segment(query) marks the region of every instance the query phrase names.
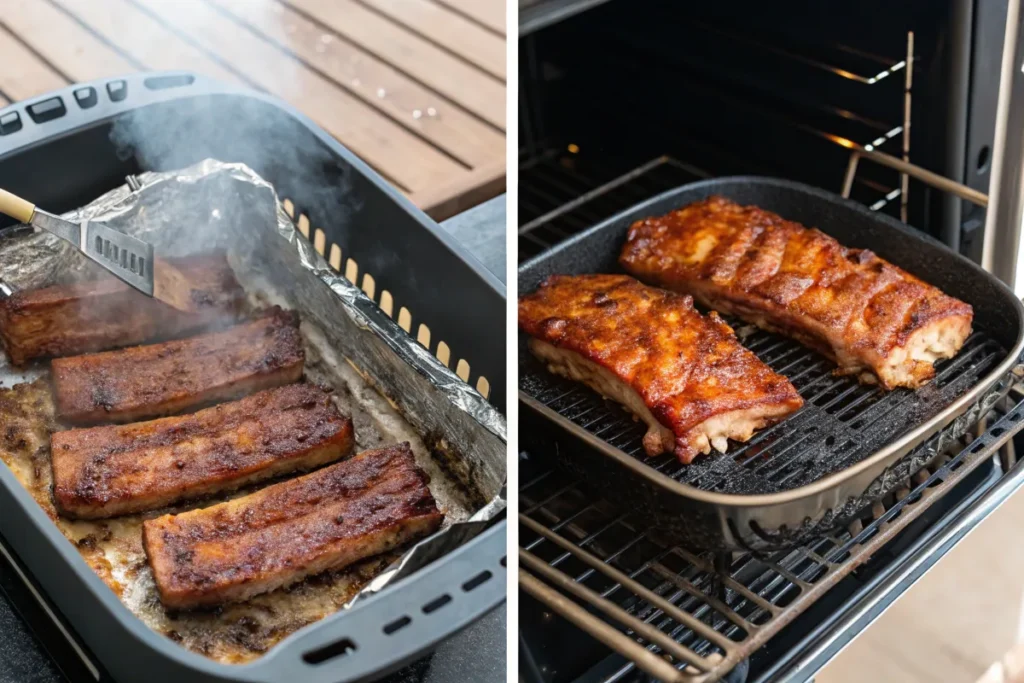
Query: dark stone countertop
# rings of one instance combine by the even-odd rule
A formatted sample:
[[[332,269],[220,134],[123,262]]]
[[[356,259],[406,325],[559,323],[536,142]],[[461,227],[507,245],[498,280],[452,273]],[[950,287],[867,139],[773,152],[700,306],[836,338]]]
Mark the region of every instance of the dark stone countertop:
[[[93,681],[92,677],[83,677],[84,669],[66,646],[54,641],[60,637],[9,565],[0,559],[0,683],[62,683],[70,679],[75,683],[81,680]],[[466,681],[485,683],[504,681],[506,674],[506,607],[504,603],[480,620],[439,646],[435,653],[389,677],[384,683],[462,683]],[[505,279],[505,199],[502,195],[441,224],[504,283]],[[52,649],[53,657],[47,654],[47,649]]]

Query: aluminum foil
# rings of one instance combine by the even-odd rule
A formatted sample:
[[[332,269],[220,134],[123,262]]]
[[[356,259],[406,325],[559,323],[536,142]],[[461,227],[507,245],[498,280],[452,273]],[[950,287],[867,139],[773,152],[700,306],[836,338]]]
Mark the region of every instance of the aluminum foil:
[[[142,174],[129,185],[114,189],[83,208],[65,214],[66,219],[98,221],[152,243],[162,257],[182,256],[212,249],[225,249],[245,291],[258,292],[266,303],[277,303],[299,312],[306,337],[323,335],[321,347],[339,353],[338,363],[350,365],[398,411],[419,436],[442,472],[460,487],[470,505],[457,520],[410,549],[358,593],[348,604],[374,593],[466,542],[506,508],[506,424],[503,417],[479,394],[410,337],[358,288],[335,272],[296,229],[270,185],[244,164],[207,160],[180,171]],[[0,232],[0,290],[34,288],[104,273],[72,246],[51,235],[20,226]],[[38,366],[22,371],[0,366],[0,386],[34,379],[44,371]]]

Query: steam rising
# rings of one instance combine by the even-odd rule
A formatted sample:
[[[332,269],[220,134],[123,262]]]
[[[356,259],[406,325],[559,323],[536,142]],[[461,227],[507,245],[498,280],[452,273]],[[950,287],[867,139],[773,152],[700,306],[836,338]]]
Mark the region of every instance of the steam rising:
[[[343,230],[361,208],[361,203],[352,186],[353,170],[345,168],[323,141],[283,110],[253,96],[203,95],[142,108],[115,120],[110,136],[121,159],[133,158],[144,171],[165,171],[187,167],[209,158],[227,162],[242,162],[273,183],[279,197],[291,199],[295,203],[297,213],[306,213],[314,224],[339,226]],[[221,205],[227,216],[231,215],[232,202],[240,198],[225,196]]]

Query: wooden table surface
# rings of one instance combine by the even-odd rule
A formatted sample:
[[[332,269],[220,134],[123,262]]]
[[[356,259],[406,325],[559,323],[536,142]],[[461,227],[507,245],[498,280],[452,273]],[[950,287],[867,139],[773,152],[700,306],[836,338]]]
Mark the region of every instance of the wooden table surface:
[[[0,0],[0,104],[28,99],[72,83],[146,70],[184,69],[279,96],[308,115],[436,218],[445,218],[503,191],[505,170],[505,1],[493,0]]]

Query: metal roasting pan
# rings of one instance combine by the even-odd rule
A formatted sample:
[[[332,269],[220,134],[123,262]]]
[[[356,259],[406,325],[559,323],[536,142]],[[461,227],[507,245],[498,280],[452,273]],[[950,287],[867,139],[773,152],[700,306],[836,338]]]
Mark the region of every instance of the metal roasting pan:
[[[829,532],[856,517],[937,456],[953,440],[965,434],[1009,388],[1024,369],[1024,307],[1009,288],[981,268],[913,228],[829,192],[790,181],[759,177],[723,177],[685,185],[624,211],[521,265],[518,276],[520,294],[532,292],[548,275],[622,272],[617,261],[629,225],[640,218],[661,214],[717,193],[743,204],[753,204],[832,235],[846,246],[866,248],[975,307],[975,332],[957,358],[937,364],[937,379],[915,393],[904,389],[888,392],[831,375],[832,363],[794,341],[730,320],[744,344],[793,381],[805,399],[805,407],[779,424],[757,433],[748,444],[731,444],[728,453],[703,457],[684,467],[671,454],[647,459],[639,442],[644,428],[618,407],[583,386],[548,373],[526,348],[526,336],[519,333],[519,386],[521,433],[554,446],[545,449],[563,467],[591,484],[614,503],[642,512],[670,538],[697,549],[716,551],[783,549]]]
[[[436,224],[347,149],[302,114],[270,96],[181,72],[135,74],[76,85],[0,109],[0,185],[58,213],[73,209],[122,184],[128,174],[183,168],[208,158],[245,163],[294,203],[296,216],[308,216],[308,224],[324,231],[326,245],[339,244],[358,264],[364,290],[367,272],[392,294],[396,319],[401,305],[414,323],[430,325],[435,346],[442,339],[450,349],[452,365],[465,358],[472,369],[471,383],[487,378],[493,407],[503,411],[505,287]],[[222,664],[187,650],[143,625],[96,575],[5,466],[0,466],[0,535],[23,562],[27,571],[104,667],[117,681],[220,681],[333,683],[376,679],[422,656],[437,644],[499,605],[505,596],[505,521],[502,517],[462,539],[462,544],[351,607],[297,631],[254,662],[240,665]],[[414,348],[404,331],[365,296],[354,300],[367,323],[365,331],[378,328],[379,358],[399,359],[393,367],[406,367],[407,387],[419,386],[425,391],[402,394],[410,401],[451,388],[456,375]],[[181,144],[168,148],[161,164],[153,165],[111,139],[114,124],[128,119],[172,125]],[[432,415],[462,415],[465,424],[500,439],[493,429],[474,419],[466,406],[435,402]],[[277,144],[275,155],[263,154],[260,145]]]

